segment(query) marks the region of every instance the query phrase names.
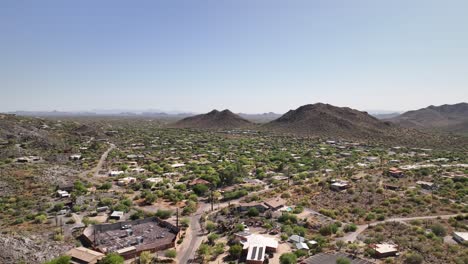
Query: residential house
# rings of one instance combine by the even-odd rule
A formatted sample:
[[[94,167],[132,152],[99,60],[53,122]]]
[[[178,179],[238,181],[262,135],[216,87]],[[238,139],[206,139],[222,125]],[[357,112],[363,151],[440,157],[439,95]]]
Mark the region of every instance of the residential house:
[[[403,171],[400,170],[396,168],[390,168],[388,172],[388,175],[395,178],[400,178],[404,177],[404,175]]]
[[[335,191],[340,191],[345,190],[350,187],[348,181],[340,180],[335,180],[331,182],[330,188]]]
[[[71,196],[70,195],[67,191],[59,190],[57,192],[58,197],[62,198],[66,198]]]
[[[69,158],[69,159],[74,161],[81,160],[82,156],[81,154],[74,154],[73,156],[72,154]]]
[[[454,232],[453,235],[453,239],[459,243],[464,244],[462,243],[467,243],[468,239],[468,232]]]
[[[371,248],[375,250],[375,256],[378,258],[383,258],[393,256],[395,256],[399,254],[399,246],[391,243],[383,243],[381,244],[371,244],[370,247]]]
[[[102,259],[105,255],[102,253],[83,247],[77,247],[79,248],[74,248],[65,253],[65,254],[71,257],[70,263],[73,264],[95,264]]]
[[[251,202],[249,203],[239,203],[238,210],[241,211],[247,211],[252,208],[256,208],[261,214],[269,209],[269,207],[263,203],[255,202]]]
[[[134,183],[136,182],[136,178],[132,177],[127,177],[123,178],[119,180],[118,181],[118,185],[123,186],[130,185],[128,184]]]
[[[118,176],[125,173],[124,171],[110,171],[109,174],[109,176]]]
[[[285,200],[281,198],[273,198],[264,202],[264,204],[270,208],[271,210],[275,211],[281,209],[285,204]]]
[[[111,215],[110,214],[110,219],[121,220],[123,218],[124,214],[124,212],[122,211],[113,211]]]
[[[246,264],[263,264],[266,258],[268,253],[273,253],[277,251],[278,245],[278,241],[274,238],[256,234],[252,234],[244,232],[235,235],[240,239],[240,241],[243,246],[244,255],[246,252]]]
[[[435,183],[423,181],[417,181],[416,184],[420,186],[421,186],[421,188],[428,190],[433,190],[436,186],[433,184]]]

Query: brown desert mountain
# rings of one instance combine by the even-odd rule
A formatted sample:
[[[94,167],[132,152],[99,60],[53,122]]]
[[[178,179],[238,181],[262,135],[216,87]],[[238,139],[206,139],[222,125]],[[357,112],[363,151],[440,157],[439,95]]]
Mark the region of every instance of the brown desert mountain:
[[[392,144],[423,145],[429,146],[443,144],[450,144],[452,139],[424,132],[414,129],[404,128],[390,122],[380,120],[372,116],[367,113],[346,107],[337,107],[329,104],[317,103],[302,106],[294,110],[289,111],[281,117],[262,126],[264,129],[285,134],[292,134],[300,136],[319,137],[338,139],[354,140],[366,142],[374,142]],[[458,138],[453,140],[458,142]]]
[[[468,103],[458,103],[460,104],[435,106],[431,106],[417,110],[406,112],[396,117],[387,120],[404,127],[422,129],[431,129],[441,131],[451,132],[468,133]]]
[[[253,123],[237,115],[226,109],[222,111],[214,110],[208,113],[188,117],[178,121],[170,126],[177,128],[184,128],[207,129],[224,129],[247,128],[253,126]]]

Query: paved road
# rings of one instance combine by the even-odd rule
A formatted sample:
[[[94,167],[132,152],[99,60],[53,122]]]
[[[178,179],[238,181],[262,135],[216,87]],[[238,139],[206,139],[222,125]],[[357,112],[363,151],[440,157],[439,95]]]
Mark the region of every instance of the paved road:
[[[189,260],[194,258],[196,251],[201,244],[205,236],[201,231],[200,220],[203,213],[209,211],[210,205],[205,203],[201,203],[200,206],[194,215],[191,216],[190,220],[190,224],[183,242],[177,251],[184,254],[178,254],[177,259],[178,263],[189,263]]]
[[[386,220],[375,222],[369,224],[363,225],[359,225],[357,226],[357,230],[355,232],[349,233],[342,237],[337,239],[337,240],[341,240],[347,242],[352,242],[356,241],[358,236],[363,232],[370,226],[375,226],[382,223],[391,222],[402,222],[414,220],[435,219],[437,218],[446,219],[457,216],[459,214],[452,214],[450,215],[445,215],[423,216],[416,217],[398,218],[390,218]]]
[[[177,249],[179,253],[184,253],[177,255],[177,262],[181,264],[187,264],[189,260],[194,258],[197,250],[205,238],[206,238],[207,234],[201,232],[200,219],[203,213],[210,212],[211,206],[209,203],[199,202],[200,205],[198,209],[195,214],[191,216],[190,221],[190,225],[187,230],[186,235],[183,242],[178,249]],[[243,197],[238,199],[224,202],[214,205],[214,211],[217,211],[229,206],[230,205],[238,204]],[[260,194],[268,191],[271,189],[265,189],[260,191],[251,193],[252,194]]]

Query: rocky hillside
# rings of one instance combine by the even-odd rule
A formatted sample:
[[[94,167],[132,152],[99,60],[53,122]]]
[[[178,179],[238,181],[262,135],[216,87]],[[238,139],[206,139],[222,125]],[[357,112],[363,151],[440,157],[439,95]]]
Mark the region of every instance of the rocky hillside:
[[[431,106],[417,110],[406,112],[396,117],[389,119],[392,122],[405,127],[423,129],[433,129],[441,131],[453,132],[468,133],[468,103],[460,103],[458,104],[451,105]]]
[[[48,159],[50,155],[55,157],[57,153],[66,153],[70,151],[72,146],[93,137],[98,139],[102,134],[101,129],[93,124],[83,124],[72,121],[63,121],[30,117],[25,117],[7,114],[0,114],[0,158],[16,158],[20,156],[38,155]]]
[[[222,111],[214,110],[210,112],[205,114],[197,115],[185,118],[171,125],[171,127],[182,128],[208,129],[228,129],[243,128],[252,127],[253,123],[237,115],[226,109]]]
[[[437,143],[446,144],[441,142],[442,139],[438,136],[412,129],[402,128],[390,122],[380,120],[368,114],[368,113],[345,107],[338,107],[327,104],[318,103],[316,104],[305,105],[293,110],[289,111],[281,117],[264,125],[263,128],[274,132],[304,136],[321,137],[339,139],[357,140],[367,142],[376,142],[394,144],[404,144],[413,145],[418,142],[430,145]]]

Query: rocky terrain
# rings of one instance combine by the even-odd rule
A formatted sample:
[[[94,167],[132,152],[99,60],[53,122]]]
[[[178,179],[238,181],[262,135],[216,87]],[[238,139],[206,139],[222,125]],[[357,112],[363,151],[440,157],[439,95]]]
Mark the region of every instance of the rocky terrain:
[[[54,257],[58,256],[63,252],[67,251],[74,247],[74,243],[67,243],[44,239],[41,235],[36,235],[28,237],[17,235],[18,236],[0,235],[0,263],[41,263]]]
[[[406,112],[396,117],[387,120],[390,121],[401,126],[412,128],[437,130],[440,131],[462,133],[468,133],[468,103],[458,103],[460,104],[435,106],[431,106],[417,110]]]
[[[302,106],[294,110],[289,111],[281,117],[264,125],[263,128],[270,131],[303,136],[322,137],[362,141],[367,142],[374,142],[398,144],[413,144],[419,141],[430,142],[434,143],[442,140],[434,135],[411,129],[402,128],[390,122],[380,120],[372,116],[367,113],[346,107],[337,107],[329,104],[317,103]]]

